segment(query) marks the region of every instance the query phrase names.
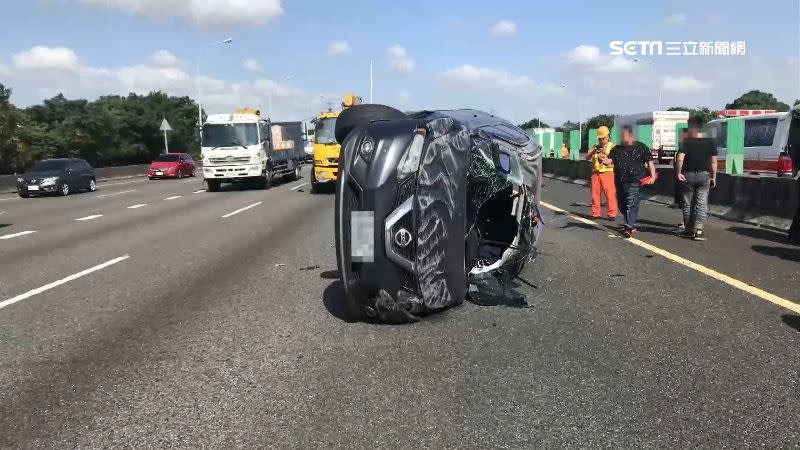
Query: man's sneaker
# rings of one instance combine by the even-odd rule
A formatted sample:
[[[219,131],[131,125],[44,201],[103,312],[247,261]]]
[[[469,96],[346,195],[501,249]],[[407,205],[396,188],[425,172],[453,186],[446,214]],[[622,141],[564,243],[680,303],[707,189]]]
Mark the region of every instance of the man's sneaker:
[[[692,240],[697,241],[705,241],[706,239],[703,230],[696,230],[691,237]]]
[[[627,238],[631,238],[635,232],[635,230],[632,230],[625,227],[623,227],[621,231],[622,236],[627,239]]]
[[[672,233],[678,235],[685,235],[686,233],[686,228],[683,224],[673,229]]]

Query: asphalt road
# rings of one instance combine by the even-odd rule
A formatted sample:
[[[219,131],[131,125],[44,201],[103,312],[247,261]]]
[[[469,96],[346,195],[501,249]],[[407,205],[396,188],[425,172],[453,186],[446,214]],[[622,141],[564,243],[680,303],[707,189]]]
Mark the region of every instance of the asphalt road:
[[[800,429],[798,378],[800,316],[763,298],[595,227],[577,215],[587,213],[587,189],[546,179],[545,202],[570,214],[544,209],[548,221],[537,262],[522,273],[529,308],[462,305],[412,325],[392,326],[343,321],[333,245],[333,200],[331,195],[310,195],[306,179],[266,189],[203,193],[200,179],[109,183],[96,193],[59,198],[21,199],[0,195],[0,306],[0,366],[0,447],[35,448],[181,447],[382,448],[740,447],[745,446],[788,447],[797,445]],[[799,247],[784,245],[780,233],[711,219],[708,242],[698,243],[673,237],[666,231],[678,221],[678,211],[659,205],[643,205],[641,241],[789,301],[800,302]]]

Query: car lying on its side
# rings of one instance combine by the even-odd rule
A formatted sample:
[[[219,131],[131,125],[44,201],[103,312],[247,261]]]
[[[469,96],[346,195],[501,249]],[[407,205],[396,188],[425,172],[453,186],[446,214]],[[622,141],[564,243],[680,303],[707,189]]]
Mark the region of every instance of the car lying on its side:
[[[66,196],[73,192],[83,190],[88,192],[97,190],[95,170],[83,159],[71,158],[55,159],[43,160],[39,162],[17,179],[17,191],[20,197],[26,198],[32,196],[52,194]]]
[[[335,208],[337,264],[344,287],[346,304],[351,314],[363,314],[387,322],[416,321],[420,315],[459,304],[467,297],[506,292],[511,282],[534,255],[536,242],[542,223],[538,208],[541,178],[541,147],[520,129],[509,122],[477,110],[429,111],[409,114],[381,105],[359,105],[342,112],[337,121],[336,136],[342,147]]]
[[[146,172],[149,179],[162,178],[182,178],[185,176],[194,177],[196,169],[195,163],[192,157],[186,153],[166,153],[158,156],[149,166]]]

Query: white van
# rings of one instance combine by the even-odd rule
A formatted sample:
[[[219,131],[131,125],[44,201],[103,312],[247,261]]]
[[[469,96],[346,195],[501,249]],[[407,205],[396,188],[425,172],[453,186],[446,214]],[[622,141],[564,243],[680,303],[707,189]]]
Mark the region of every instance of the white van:
[[[778,161],[781,153],[785,153],[794,158],[796,165],[800,155],[800,107],[796,106],[792,111],[788,112],[775,113],[736,117],[743,119],[745,124],[744,137],[744,172],[767,172],[776,173],[778,169]],[[712,120],[703,127],[703,134],[715,140],[719,154],[719,171],[724,170],[727,151],[727,124],[734,117]]]

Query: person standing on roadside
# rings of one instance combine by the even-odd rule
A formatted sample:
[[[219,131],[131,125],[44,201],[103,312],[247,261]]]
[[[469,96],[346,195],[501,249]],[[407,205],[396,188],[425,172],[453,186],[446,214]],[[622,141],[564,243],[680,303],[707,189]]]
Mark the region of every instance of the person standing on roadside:
[[[590,181],[591,201],[591,214],[593,218],[599,219],[601,216],[601,193],[605,194],[607,207],[607,216],[609,220],[615,220],[617,213],[617,200],[614,177],[614,168],[609,158],[614,148],[614,144],[610,142],[609,136],[610,132],[607,126],[600,126],[597,131],[598,144],[589,150],[586,159],[593,163]]]
[[[688,125],[687,136],[676,157],[676,176],[681,185],[683,196],[683,222],[685,229],[681,236],[690,238],[697,241],[702,241],[706,239],[704,228],[708,211],[708,200],[710,189],[716,186],[717,162],[717,146],[712,138],[701,137],[700,130],[703,122],[698,118],[691,118]]]
[[[683,199],[682,186],[677,176],[674,176],[674,200],[675,206],[682,211],[683,209]],[[681,224],[674,229],[672,233],[681,234],[685,233],[685,226],[683,222],[682,213],[681,216]],[[679,133],[679,142],[678,149],[682,147],[686,137],[686,129],[681,129]],[[676,154],[673,161],[673,170],[675,174],[678,174],[677,163],[677,154]]]
[[[614,167],[615,180],[618,203],[623,220],[623,224],[620,231],[627,239],[636,234],[640,199],[640,189],[642,185],[651,185],[655,183],[657,177],[655,165],[652,159],[651,151],[642,143],[634,140],[633,129],[628,126],[622,127],[621,143],[615,147],[609,158]]]

